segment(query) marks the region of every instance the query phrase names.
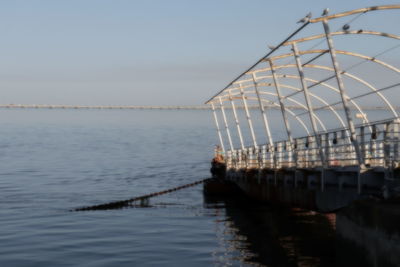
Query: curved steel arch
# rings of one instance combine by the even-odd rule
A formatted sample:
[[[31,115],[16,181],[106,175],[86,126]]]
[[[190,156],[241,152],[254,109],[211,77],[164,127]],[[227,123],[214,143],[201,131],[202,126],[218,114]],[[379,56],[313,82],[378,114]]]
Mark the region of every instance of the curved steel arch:
[[[382,66],[391,70],[399,74],[400,74],[400,69],[393,66],[385,62],[372,57],[357,53],[341,50],[336,50],[336,54],[341,54],[349,56],[352,56],[364,59],[382,65]],[[299,51],[300,56],[301,55],[310,54],[321,53],[325,53],[329,52],[329,50],[323,49],[316,49],[314,50],[307,50]],[[288,53],[276,56],[264,60],[262,61],[272,60],[276,60],[294,56],[294,53]],[[257,73],[261,71],[261,69],[257,69],[259,70],[254,70],[246,72],[246,74]],[[267,69],[271,69],[269,68],[263,68],[263,70]]]
[[[381,6],[374,6],[365,8],[357,9],[340,13],[334,14],[335,15],[326,16],[318,17],[320,18],[310,19],[309,22],[311,23],[322,22],[320,21],[335,19],[360,13],[364,13],[372,11],[384,10],[395,9],[400,9],[400,5],[383,5]]]
[[[385,96],[379,92],[376,88],[369,83],[362,79],[352,74],[347,73],[347,72],[343,70],[341,74],[351,78],[356,81],[361,83],[368,87],[376,93],[385,103],[389,108],[393,114],[396,118],[398,115],[391,103],[387,100]],[[336,53],[341,54],[352,56],[369,60],[393,71],[398,74],[400,74],[400,69],[393,66],[382,61],[376,59],[376,58],[360,54],[341,50],[337,50]],[[299,51],[299,54],[303,55],[305,54],[322,53],[326,53],[328,50],[317,49],[319,50],[311,50]],[[306,64],[304,67],[312,67],[334,71],[334,69],[326,66]],[[294,56],[294,52],[281,55],[277,56],[271,58],[271,60],[281,59],[287,57]],[[270,68],[266,67],[268,68],[264,68],[252,71],[247,72],[246,74],[257,73],[270,70]],[[293,64],[288,64],[286,65],[276,65],[275,67],[276,69],[281,68],[285,68],[285,66],[290,67],[297,67]]]
[[[337,111],[330,106],[329,107],[329,103],[327,102],[322,98],[310,92],[309,91],[309,95],[312,97],[313,97],[319,101],[327,106],[334,114],[337,118],[340,123],[343,127],[346,127],[344,122],[340,115],[337,112]],[[302,89],[289,85],[284,84],[280,83],[280,86],[286,88],[291,89],[295,91],[302,91]],[[261,87],[263,83],[259,83],[259,84]]]
[[[349,100],[356,108],[360,113],[365,121],[368,123],[369,121],[362,110],[356,102],[353,101],[355,100],[350,99]],[[279,74],[280,75],[276,75],[280,78],[285,78],[296,79],[296,80],[300,79],[300,76],[295,75]],[[339,93],[339,90],[336,88],[330,85],[323,82],[319,83],[319,84],[328,88],[338,93]],[[306,78],[305,76],[304,80],[316,83],[319,81],[310,78]],[[258,79],[272,78],[272,75],[266,75],[264,76],[259,76]],[[282,97],[285,99],[289,97],[287,96]]]
[[[346,126],[342,118],[332,106],[329,106],[329,103],[328,103],[322,98],[310,92],[309,91],[309,95],[327,106],[334,114],[337,118],[340,123],[343,127],[347,127]],[[291,89],[300,93],[301,89],[293,86],[280,83],[280,86],[286,88]],[[272,86],[272,84],[270,83],[258,83],[258,86],[263,87]],[[243,86],[243,88],[249,88],[254,87],[251,85],[246,85],[248,86]],[[239,88],[233,88],[230,90],[239,90]],[[290,102],[292,98],[289,97],[285,99],[288,99]]]
[[[377,88],[376,88],[369,83],[362,79],[354,75],[347,72],[343,72],[342,75],[346,76],[368,87],[369,88],[382,99],[389,108],[393,114],[393,115],[397,117],[398,115],[395,109],[385,96],[380,93]],[[334,69],[330,67],[326,66],[312,64],[308,64],[303,67],[308,68],[313,68],[331,71],[334,71]],[[276,69],[281,68],[285,68],[298,67],[294,64],[288,64],[286,65],[278,65],[277,64]]]
[[[314,115],[315,119],[316,119],[324,131],[328,130],[327,129],[326,127],[319,117],[315,114]],[[298,101],[293,99],[289,100],[295,103],[301,107],[308,111],[308,109],[305,105]],[[260,92],[260,94],[264,94],[276,96],[278,95],[276,93],[268,92]],[[272,104],[278,107],[280,107],[280,105],[279,104],[272,101],[268,101]],[[251,97],[248,99],[257,100],[256,98],[252,99]],[[286,111],[290,109],[285,108]],[[297,114],[296,117],[298,117]]]
[[[313,19],[305,18],[303,26],[301,26],[291,34],[283,41],[277,46],[271,49],[268,53],[249,68],[237,77],[221,90],[208,100],[205,103],[207,104],[215,97],[219,95],[245,75],[248,72],[252,70],[260,63],[264,60],[267,59],[283,45],[291,40],[291,39],[308,25],[312,23],[322,22],[326,22],[332,19],[334,19],[352,15],[362,13],[366,13],[370,11],[384,10],[395,9],[400,9],[400,5],[387,5],[375,6],[348,11],[327,16],[327,15],[317,18]],[[373,34],[378,32],[367,31],[367,34],[380,35],[380,36],[389,37],[393,38],[395,35],[383,33]]]
[[[362,30],[357,30],[352,31],[341,31],[329,33],[333,36],[342,35],[353,35],[351,34],[358,35],[369,35],[385,37],[400,40],[400,36],[399,35],[391,34],[383,32],[376,31]],[[298,39],[286,42],[281,46],[286,46],[290,45],[294,43],[299,43],[313,40],[325,38],[326,34],[320,34],[316,35],[305,37]]]
[[[294,99],[289,99],[288,97],[288,100],[298,105],[302,108],[306,110],[308,110],[308,109],[305,105],[298,101]],[[325,131],[327,130],[326,127],[319,117],[315,114],[314,115],[315,119],[316,118],[320,125],[323,130]],[[266,99],[262,99],[262,101],[266,102],[275,106],[280,107],[280,105],[279,104],[272,101]],[[260,94],[264,94],[271,95],[276,97],[277,95],[276,93],[266,92],[264,91],[260,91]],[[245,91],[243,92],[252,94],[254,92],[252,91]],[[257,100],[257,98],[248,97],[248,99],[255,100]],[[235,95],[240,94],[235,92],[231,95]],[[291,110],[285,107],[284,107],[286,111],[287,111]],[[295,113],[295,117],[298,117]],[[225,96],[224,94],[223,96]]]
[[[323,173],[328,164],[325,160],[322,142],[322,138],[318,139],[322,131],[318,130],[322,127],[326,129],[324,123],[331,121],[320,114],[313,111],[323,109],[329,109],[338,120],[342,128],[333,130],[336,139],[337,131],[347,131],[347,143],[346,153],[350,151],[352,159],[347,165],[352,166],[357,163],[359,172],[368,167],[363,147],[365,135],[363,130],[367,127],[371,128],[375,125],[369,121],[364,110],[364,102],[370,104],[364,96],[371,95],[373,101],[379,100],[379,106],[383,106],[388,112],[383,115],[387,117],[394,114],[396,124],[400,118],[395,108],[397,102],[387,94],[380,93],[399,85],[400,66],[392,65],[376,58],[398,47],[398,45],[385,50],[381,49],[380,53],[373,56],[364,55],[354,52],[339,50],[335,48],[332,36],[358,35],[369,36],[382,41],[382,37],[391,42],[400,40],[399,33],[394,34],[371,30],[348,30],[344,29],[331,33],[328,21],[349,16],[350,24],[364,13],[372,11],[394,9],[400,9],[400,4],[362,8],[332,15],[328,15],[325,9],[322,17],[311,19],[311,15],[301,19],[302,25],[256,62],[208,100],[206,104],[214,101],[219,97],[225,97],[228,90],[237,92],[237,83],[241,86],[242,99],[248,116],[247,108],[245,99],[258,100],[259,107],[265,119],[263,103],[267,102],[274,107],[280,107],[290,142],[292,142],[287,116],[292,116],[301,123],[309,136],[312,127],[320,152],[320,161],[317,167],[322,167],[321,184],[321,191],[324,187]],[[347,72],[364,63],[375,70],[383,67],[384,74],[391,75],[387,81],[391,83],[394,79],[396,83],[379,89],[380,80],[364,73]],[[322,22],[324,34],[315,33],[311,36],[300,37],[296,35],[310,24]],[[327,49],[318,49],[312,50],[316,45],[308,51],[298,51],[297,43],[310,44],[306,42],[314,40],[319,46],[321,38],[326,38]],[[345,69],[340,68],[340,61],[350,59],[344,56],[357,57],[356,63]],[[359,131],[355,128],[353,118],[357,109],[360,113],[363,119],[363,125],[359,125]],[[330,57],[330,64],[311,64],[326,54]],[[287,57],[294,57],[296,65],[289,62],[285,63],[281,60],[281,65],[275,65],[272,61],[278,61]],[[278,49],[288,45],[292,46],[293,53],[283,52],[278,55]],[[292,112],[289,105],[293,102],[302,110]],[[358,193],[361,193],[362,183],[360,174],[357,180]],[[314,54],[302,58],[308,58],[303,65],[299,55]],[[330,132],[326,132],[324,144],[329,144]],[[307,127],[308,121],[302,116],[309,113],[311,125]],[[262,68],[262,63],[268,61],[270,68]],[[336,99],[337,93],[340,97],[340,101],[336,102],[328,96],[332,96]],[[294,96],[300,93],[304,93],[304,100]],[[321,71],[305,72],[306,68],[317,69]],[[332,86],[329,81],[335,77],[337,84]],[[301,82],[301,88],[295,83],[289,79],[294,79]],[[338,105],[343,105],[343,113],[337,110]],[[294,73],[288,68],[297,68],[298,73]],[[311,93],[308,89],[321,85]],[[349,82],[348,88],[345,87],[344,78]],[[276,74],[276,69],[282,69],[281,74]],[[322,77],[326,71],[330,77]],[[246,89],[244,97],[242,84]],[[351,112],[350,108],[355,108],[356,110]],[[316,101],[315,108],[312,100]],[[294,160],[297,168],[296,157]],[[387,167],[384,162],[382,167]],[[345,37],[345,41],[351,38]],[[286,88],[283,92],[280,88]],[[270,88],[260,88],[265,86]]]
[[[308,136],[310,134],[309,130],[302,119],[295,114],[294,112],[289,109],[285,108],[286,111],[291,115],[302,125],[305,130]],[[276,103],[265,99],[262,99],[260,100],[269,104],[271,104],[275,106],[279,107],[279,104]],[[223,102],[230,100],[228,95],[222,95],[221,98]],[[252,97],[248,97],[247,99],[256,100],[258,99]],[[210,104],[215,102],[213,101],[211,101]],[[240,94],[238,93],[234,93],[234,95],[236,94]],[[227,99],[222,99],[225,98]],[[248,91],[247,92],[248,94]]]

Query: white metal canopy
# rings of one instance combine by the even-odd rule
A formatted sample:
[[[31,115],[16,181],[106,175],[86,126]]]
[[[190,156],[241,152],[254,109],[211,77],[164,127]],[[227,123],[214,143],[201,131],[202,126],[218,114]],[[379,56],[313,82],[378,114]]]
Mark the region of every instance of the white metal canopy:
[[[225,102],[229,101],[231,105],[226,107],[234,110],[236,119],[234,123],[239,129],[239,137],[243,148],[243,138],[236,112],[237,107],[249,109],[250,103],[243,103],[245,99],[252,102],[251,107],[258,106],[265,126],[267,143],[274,143],[270,133],[275,130],[269,123],[268,108],[280,108],[288,139],[292,138],[289,121],[287,115],[298,121],[305,128],[306,135],[314,135],[319,132],[339,127],[347,129],[349,137],[355,142],[353,118],[362,118],[364,123],[370,123],[369,110],[371,106],[371,100],[365,102],[366,98],[376,98],[372,101],[375,106],[381,106],[389,111],[389,118],[398,118],[396,98],[390,98],[385,94],[389,91],[395,91],[399,89],[400,83],[400,67],[381,59],[381,55],[400,47],[400,33],[389,33],[372,29],[349,29],[358,17],[368,15],[374,11],[385,11],[398,12],[400,5],[385,5],[358,9],[316,18],[303,18],[303,25],[282,42],[206,102],[222,110],[225,120],[227,119],[224,108]],[[381,47],[382,53],[369,55],[353,50],[336,49],[334,38],[352,38],[365,37],[389,40],[395,45],[391,47]],[[356,72],[364,63],[393,74],[390,85],[381,86],[379,77],[373,77],[369,74],[361,75]],[[332,113],[337,122],[327,125],[319,114],[322,110],[327,110]],[[307,36],[298,36],[312,25],[322,24],[318,32]],[[329,22],[334,21],[343,26],[343,30],[331,32]],[[342,61],[359,60],[357,64],[341,69]],[[229,128],[225,126],[231,148],[235,149],[230,136]],[[315,48],[315,42],[320,41],[317,45],[321,45],[321,39],[325,48]],[[352,44],[352,39],[346,40],[347,43]],[[332,98],[332,92],[337,96]],[[304,116],[308,114],[308,121]]]
[[[250,167],[255,161],[258,168],[303,167],[317,167],[323,170],[338,164],[359,167],[359,172],[372,164],[380,167],[400,165],[399,141],[400,137],[398,108],[400,96],[400,53],[392,53],[400,49],[400,32],[387,33],[387,29],[357,29],[356,21],[360,18],[380,11],[400,13],[400,5],[386,5],[365,8],[329,15],[325,9],[322,17],[312,18],[308,15],[301,20],[303,24],[278,45],[212,97],[205,103],[211,105],[222,149],[226,154],[228,168]],[[253,117],[257,112],[250,112],[250,108],[258,110],[260,123],[264,133],[255,131]],[[243,134],[238,108],[244,109],[242,114],[246,118],[249,136]],[[386,110],[381,118],[376,118],[373,108],[378,106]],[[236,125],[238,143],[234,141],[229,124]],[[226,108],[232,109],[234,123],[229,123],[230,113]],[[286,135],[279,134],[277,141],[275,132],[284,129]],[[223,121],[224,131],[220,128],[219,120]],[[224,142],[228,142],[230,149],[226,151]],[[331,25],[340,29],[331,32]],[[358,189],[361,193],[361,181],[359,180]],[[223,119],[218,118],[218,108]],[[386,57],[390,51],[394,56]],[[283,124],[278,128],[277,121]],[[246,148],[245,143],[253,144]],[[356,38],[368,38],[361,41]],[[381,20],[377,20],[376,25],[380,24]],[[299,136],[299,129],[304,129]],[[277,109],[274,113],[269,109]],[[275,118],[280,113],[280,119]]]

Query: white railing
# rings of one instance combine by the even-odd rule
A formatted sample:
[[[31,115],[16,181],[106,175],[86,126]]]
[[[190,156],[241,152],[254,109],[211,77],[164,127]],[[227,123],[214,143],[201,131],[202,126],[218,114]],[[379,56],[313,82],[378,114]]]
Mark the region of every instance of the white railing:
[[[227,151],[226,162],[228,169],[258,169],[269,168],[273,169],[284,168],[316,168],[321,167],[326,168],[343,166],[358,166],[360,161],[367,167],[387,167],[394,168],[399,166],[400,158],[399,148],[400,136],[400,119],[389,120],[366,124],[356,127],[357,142],[360,149],[360,158],[359,160],[350,137],[348,129],[339,129],[323,133],[313,136],[309,136],[293,139],[292,144],[288,140],[276,142],[272,145],[263,145],[259,147],[248,147],[241,149]],[[317,146],[317,138],[319,138],[321,147]]]

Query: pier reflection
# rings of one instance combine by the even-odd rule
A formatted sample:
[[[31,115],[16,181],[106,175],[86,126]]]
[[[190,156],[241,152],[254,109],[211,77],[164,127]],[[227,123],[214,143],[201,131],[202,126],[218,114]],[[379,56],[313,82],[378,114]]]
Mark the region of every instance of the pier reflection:
[[[222,260],[220,255],[217,261],[226,265],[232,265],[259,266],[378,266],[369,260],[364,249],[351,242],[344,239],[336,233],[336,213],[323,214],[299,209],[293,209],[262,206],[245,199],[222,198],[206,196],[204,198],[206,208],[215,210],[217,233],[220,244],[221,250],[225,250]]]

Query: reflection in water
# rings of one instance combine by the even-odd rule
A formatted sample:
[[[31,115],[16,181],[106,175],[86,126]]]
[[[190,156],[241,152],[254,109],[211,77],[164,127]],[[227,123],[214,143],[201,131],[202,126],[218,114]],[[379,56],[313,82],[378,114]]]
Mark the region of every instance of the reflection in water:
[[[336,234],[336,213],[322,214],[305,210],[262,206],[250,202],[246,199],[220,199],[213,197],[205,196],[205,207],[214,210],[216,218],[215,224],[220,250],[214,253],[214,261],[224,266],[231,266],[238,262],[247,266],[368,266],[372,265],[365,260],[365,251],[352,243],[343,239]]]
[[[222,266],[237,266],[236,262],[241,262],[254,263],[253,266],[259,266],[256,262],[249,260],[256,256],[251,250],[247,248],[247,237],[239,233],[239,229],[235,227],[234,223],[230,218],[226,218],[225,210],[224,209],[226,206],[226,202],[221,200],[215,199],[211,199],[207,198],[206,203],[206,207],[214,210],[216,218],[222,218],[215,220],[215,228],[214,230],[216,234],[219,249],[213,252],[212,254],[215,265]]]

